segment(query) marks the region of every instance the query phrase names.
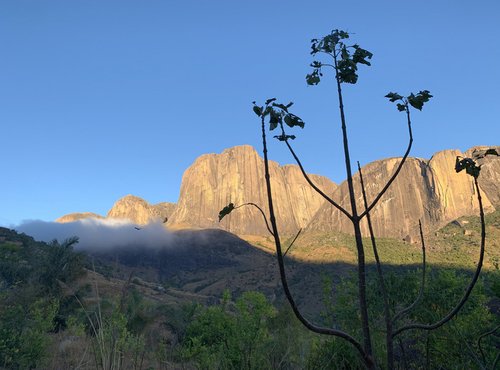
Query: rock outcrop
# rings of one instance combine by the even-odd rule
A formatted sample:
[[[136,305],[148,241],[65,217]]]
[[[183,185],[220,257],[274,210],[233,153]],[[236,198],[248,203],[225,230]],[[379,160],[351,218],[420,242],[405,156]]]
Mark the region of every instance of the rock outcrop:
[[[457,150],[446,150],[437,153],[429,160],[413,158],[408,158],[399,175],[392,185],[371,212],[372,222],[376,236],[403,238],[407,240],[415,240],[418,235],[418,219],[422,220],[425,230],[430,231],[442,226],[448,222],[462,216],[478,214],[478,204],[472,177],[462,172],[457,174],[454,169],[456,157],[465,155]],[[373,162],[362,168],[363,177],[369,203],[378,193],[385,185],[400,162],[402,158],[390,158]],[[352,233],[352,225],[340,211],[325,203],[314,217],[309,225],[307,230],[326,231],[333,230]],[[333,198],[350,212],[350,208],[347,183],[343,182],[335,192]],[[353,178],[358,210],[364,210],[358,172]],[[486,212],[490,212],[495,209],[487,195],[483,193],[483,202]],[[362,222],[362,231],[364,235],[368,235],[368,227],[366,222]],[[493,190],[493,180],[486,180]],[[481,175],[488,178],[485,170]]]
[[[220,228],[239,235],[269,235],[261,213],[254,206],[245,206],[231,213],[219,223],[218,212],[232,201],[236,206],[251,202],[259,205],[268,215],[268,203],[263,171],[263,160],[251,146],[245,145],[227,149],[220,154],[208,154],[200,156],[184,173],[178,203],[161,203],[153,205],[136,196],[128,195],[117,201],[108,213],[107,218],[127,219],[141,225],[156,221],[162,222],[168,219],[167,226],[172,229],[185,228]],[[485,211],[489,212],[500,207],[500,156],[483,155],[487,147],[474,147],[463,153],[457,150],[447,150],[436,153],[431,159],[408,158],[398,177],[373,210],[371,214],[376,236],[402,238],[409,241],[418,240],[418,219],[422,220],[425,231],[432,231],[462,216],[478,214],[478,206],[472,178],[463,172],[456,174],[455,167],[456,156],[477,157],[481,168],[479,182],[482,192]],[[270,161],[270,171],[276,216],[280,232],[284,235],[294,234],[301,228],[314,231],[337,231],[352,233],[352,226],[343,214],[334,208],[311,188],[296,165],[279,166],[276,162]],[[390,158],[369,163],[362,169],[369,201],[373,199],[389,180],[402,158]],[[350,212],[350,205],[346,181],[338,186],[323,176],[309,175],[313,182]],[[56,222],[70,222],[89,217],[104,218],[94,213],[75,213],[58,218]],[[363,210],[363,204],[358,174],[354,174],[354,181],[358,210]],[[368,235],[367,224],[362,222],[363,235]],[[493,147],[499,152],[500,147]]]
[[[63,223],[72,222],[86,218],[111,219],[124,219],[139,225],[144,225],[153,222],[164,222],[174,211],[176,207],[175,203],[164,202],[152,205],[143,199],[139,197],[131,195],[127,195],[117,201],[109,211],[106,217],[101,216],[97,214],[89,212],[68,214],[57,219],[56,222]]]
[[[62,216],[55,220],[55,222],[62,223],[68,223],[87,218],[92,218],[103,219],[104,217],[98,214],[90,212],[84,212],[82,213],[73,213]]]
[[[175,208],[175,204],[171,203],[161,203],[154,205],[150,205],[148,202],[141,198],[133,195],[127,195],[116,202],[107,214],[107,218],[122,219],[126,219],[140,225],[144,225],[152,222],[165,221],[173,212]]]
[[[241,235],[264,235],[268,234],[263,218],[255,207],[246,206],[233,212],[219,223],[218,214],[222,208],[232,202],[237,206],[245,203],[252,202],[260,206],[267,214],[268,204],[264,177],[263,160],[252,146],[245,145],[227,149],[220,154],[208,154],[200,157],[184,172],[177,209],[170,218],[168,226],[175,227],[220,228]],[[323,202],[323,198],[308,185],[297,166],[293,165],[280,166],[271,160],[269,164],[277,220],[280,231],[284,234],[296,233],[298,229],[306,226]],[[312,181],[327,194],[332,194],[336,185],[324,176],[310,175]]]

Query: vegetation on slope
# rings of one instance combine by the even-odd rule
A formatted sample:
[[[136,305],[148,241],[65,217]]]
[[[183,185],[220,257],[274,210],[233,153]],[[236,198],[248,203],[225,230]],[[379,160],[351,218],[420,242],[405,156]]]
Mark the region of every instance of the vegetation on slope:
[[[308,368],[362,368],[356,352],[342,341],[323,338],[304,329],[278,295],[275,299],[272,290],[264,289],[266,295],[246,290],[259,288],[259,280],[246,284],[242,279],[230,292],[223,293],[224,281],[204,289],[211,268],[196,269],[173,280],[148,280],[149,272],[142,278],[130,273],[141,270],[104,259],[96,260],[95,267],[107,276],[87,270],[93,266],[85,256],[73,251],[72,242],[44,244],[6,229],[0,229],[0,368],[19,369],[37,368],[82,369],[106,368],[125,369],[208,368],[285,369]],[[488,250],[485,272],[464,309],[451,323],[430,334],[411,332],[404,334],[396,347],[396,361],[408,368],[491,368],[500,347],[498,332],[487,335],[478,343],[479,338],[499,325],[500,279],[497,261],[498,255],[499,212],[488,215]],[[359,335],[358,314],[355,309],[356,281],[349,264],[354,245],[348,235],[304,234],[288,256],[287,267],[296,271],[294,288],[303,301],[310,304],[310,297],[301,291],[301,279],[307,279],[307,285],[317,285],[323,298],[309,315],[312,320],[344,328]],[[413,313],[403,320],[430,322],[448,310],[463,292],[478,249],[474,242],[478,227],[475,217],[467,217],[452,223],[428,238],[430,270],[422,299]],[[418,245],[388,239],[381,240],[380,255],[387,263],[387,284],[395,311],[412,302],[418,294],[421,258]],[[380,295],[373,270],[369,268],[367,291],[371,309],[375,353],[382,358],[384,330]],[[327,252],[327,247],[339,251],[322,257],[322,272],[313,276],[304,258]],[[227,280],[237,275],[241,265],[232,272],[230,264],[224,267]],[[272,266],[267,270],[256,266],[260,274],[271,274]],[[255,264],[267,264],[269,260],[260,256]],[[341,258],[346,264],[332,264]],[[262,283],[271,284],[262,275]]]

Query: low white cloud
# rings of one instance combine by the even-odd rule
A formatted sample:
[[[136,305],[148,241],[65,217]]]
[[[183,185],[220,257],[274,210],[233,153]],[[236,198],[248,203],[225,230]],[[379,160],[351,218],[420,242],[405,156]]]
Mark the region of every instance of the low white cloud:
[[[173,234],[168,231],[162,223],[154,223],[143,226],[137,225],[124,220],[110,219],[96,219],[88,218],[68,223],[46,222],[47,221],[33,220],[25,221],[15,228],[17,231],[22,232],[33,237],[35,240],[49,242],[55,239],[61,242],[66,239],[75,236],[79,238],[79,242],[74,249],[93,250],[100,250],[118,247],[137,246],[155,248],[168,247],[173,244],[174,239]]]

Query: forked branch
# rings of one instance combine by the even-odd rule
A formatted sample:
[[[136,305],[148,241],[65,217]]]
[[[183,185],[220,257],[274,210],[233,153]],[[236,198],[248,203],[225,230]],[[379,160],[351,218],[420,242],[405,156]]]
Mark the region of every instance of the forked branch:
[[[300,228],[298,232],[286,250],[283,254],[283,257],[287,256],[286,255],[290,250],[301,233],[302,232],[302,228]]]
[[[444,317],[440,320],[432,324],[424,324],[416,323],[407,325],[400,328],[394,332],[394,337],[405,331],[413,329],[430,330],[436,329],[448,322],[459,312],[468,299],[479,277],[482,267],[484,258],[486,233],[485,228],[484,212],[481,195],[477,179],[477,176],[474,176],[474,185],[477,192],[477,197],[479,206],[481,225],[481,240],[479,260],[474,274],[470,283],[466,289],[462,298],[454,308]]]
[[[375,198],[370,205],[366,207],[365,211],[360,214],[360,219],[366,216],[374,207],[389,188],[393,182],[397,177],[403,166],[411,150],[413,141],[410,112],[409,108],[406,104],[405,111],[406,109],[408,131],[409,135],[409,142],[405,153],[398,166],[387,183]]]
[[[485,362],[486,364],[486,360],[484,352],[482,347],[482,343],[481,343],[484,338],[494,334],[498,331],[500,330],[500,325],[484,333],[479,337],[477,341],[477,345],[481,355],[484,364]]]
[[[220,211],[218,216],[219,218],[219,222],[226,216],[230,214],[232,211],[245,206],[252,206],[258,209],[262,216],[264,220],[267,229],[270,234],[273,235],[273,233],[270,227],[265,213],[261,208],[260,206],[252,202],[248,202],[243,204],[235,206],[234,203],[230,203],[226,206]]]
[[[280,277],[285,295],[297,319],[308,329],[316,333],[340,337],[351,343],[358,351],[367,367],[373,367],[373,359],[365,351],[359,341],[349,334],[341,330],[323,327],[315,325],[303,316],[298,307],[289,288],[284,263],[284,256],[282,251],[280,239],[275,216],[270,177],[267,150],[267,146],[265,130],[265,116],[261,115],[263,149],[265,173],[265,178],[271,225],[275,242],[277,258],[279,267]]]
[[[336,208],[343,213],[350,219],[352,220],[352,216],[349,212],[327,195],[313,183],[309,176],[306,172],[300,160],[293,149],[288,139],[284,139],[285,142],[290,152],[294,158],[302,173],[305,179],[311,187],[327,201]],[[283,128],[282,126],[283,134],[284,132]]]

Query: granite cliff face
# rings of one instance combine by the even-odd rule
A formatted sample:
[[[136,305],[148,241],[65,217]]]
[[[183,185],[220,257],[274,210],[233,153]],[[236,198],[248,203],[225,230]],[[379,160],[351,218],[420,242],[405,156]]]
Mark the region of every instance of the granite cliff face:
[[[158,221],[162,222],[170,216],[175,208],[176,205],[172,203],[159,203],[153,206],[143,199],[139,197],[131,195],[127,195],[116,202],[107,214],[107,218],[122,219],[126,219],[140,225],[144,225],[153,222]]]
[[[265,224],[259,211],[255,207],[246,206],[230,214],[219,223],[218,212],[225,206],[231,202],[237,205],[250,202],[256,203],[267,212],[268,206],[263,169],[263,160],[251,146],[245,145],[226,149],[222,154],[208,154],[200,157],[184,172],[177,209],[169,220],[168,226],[175,227],[220,228],[237,234],[264,235],[268,234]],[[277,222],[281,232],[285,234],[295,233],[307,225],[323,202],[323,198],[316,193],[305,181],[298,167],[294,165],[280,166],[275,162],[269,161]],[[332,193],[337,186],[327,178],[311,174],[311,178],[327,195]]]
[[[56,222],[62,223],[71,222],[86,218],[111,219],[124,219],[139,225],[144,225],[151,222],[162,222],[174,212],[176,205],[177,204],[164,202],[152,205],[143,199],[139,197],[131,195],[127,195],[117,201],[109,211],[106,217],[90,212],[78,213],[72,213],[56,219]]]
[[[429,160],[409,158],[395,181],[371,212],[373,226],[376,236],[415,239],[418,235],[418,219],[422,220],[426,232],[433,230],[461,216],[478,214],[478,205],[472,178],[463,172],[457,174],[454,169],[456,157],[465,155],[457,150],[446,150],[437,153]],[[373,162],[362,168],[368,201],[372,201],[386,183],[402,158],[390,158]],[[336,230],[352,234],[352,224],[337,210],[325,203],[314,217],[309,225],[307,230],[323,231]],[[350,212],[347,183],[343,181],[332,197]],[[364,209],[358,172],[353,178],[358,210]],[[493,187],[498,184],[484,170],[481,174],[485,183],[492,187],[491,194],[495,191]],[[494,211],[494,207],[487,194],[483,191],[483,202],[486,212]],[[362,222],[362,233],[368,236],[368,228],[366,222]],[[494,175],[498,177],[498,171]]]
[[[250,202],[257,203],[268,214],[266,189],[263,173],[263,160],[250,145],[229,148],[220,154],[208,154],[200,156],[184,173],[178,204],[164,203],[153,205],[136,196],[128,195],[117,201],[108,213],[107,218],[127,219],[137,224],[141,224],[168,219],[167,226],[171,228],[219,228],[241,235],[269,235],[262,217],[256,208],[249,206],[238,209],[218,223],[218,211],[231,202],[237,205]],[[488,147],[474,147],[464,153],[457,150],[447,150],[436,153],[430,160],[409,158],[395,181],[371,213],[376,236],[403,238],[416,241],[418,234],[418,219],[422,220],[425,231],[432,231],[461,216],[478,214],[478,206],[472,178],[464,173],[456,173],[454,168],[456,156],[479,157],[478,162],[482,165],[479,180],[486,213],[500,207],[500,156],[482,156]],[[279,166],[276,162],[270,161],[270,171],[277,222],[282,234],[294,234],[301,228],[312,231],[338,231],[352,233],[352,226],[342,214],[323,200],[305,181],[298,167],[294,165]],[[369,201],[373,200],[388,180],[400,162],[401,158],[390,158],[370,163],[362,169]],[[338,186],[323,176],[309,175],[314,183],[350,211],[350,205],[346,182]],[[104,218],[92,213],[75,213],[58,218],[57,222],[70,222],[87,217]],[[363,205],[358,173],[354,177],[358,209],[362,211]],[[369,234],[365,221],[361,226],[364,234]]]

